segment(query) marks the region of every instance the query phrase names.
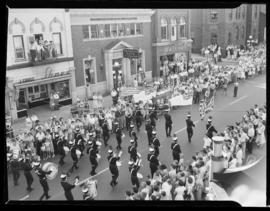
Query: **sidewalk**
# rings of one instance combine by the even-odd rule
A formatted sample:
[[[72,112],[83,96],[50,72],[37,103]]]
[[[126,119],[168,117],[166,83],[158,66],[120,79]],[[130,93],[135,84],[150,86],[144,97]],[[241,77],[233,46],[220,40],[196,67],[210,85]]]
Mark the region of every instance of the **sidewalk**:
[[[28,110],[28,115],[32,115],[35,114],[39,119],[41,123],[42,123],[50,118],[50,117],[55,116],[56,116],[58,120],[61,117],[65,118],[63,119],[65,120],[72,117],[70,110],[71,110],[72,105],[62,106],[59,110],[51,111],[49,105],[42,105]],[[16,135],[16,131],[25,129],[25,121],[26,117],[24,117],[13,121],[13,128]],[[112,97],[109,95],[105,97],[103,97],[104,101],[104,107],[106,108],[110,108],[112,104]],[[93,106],[93,102],[91,99],[89,102],[91,109]]]

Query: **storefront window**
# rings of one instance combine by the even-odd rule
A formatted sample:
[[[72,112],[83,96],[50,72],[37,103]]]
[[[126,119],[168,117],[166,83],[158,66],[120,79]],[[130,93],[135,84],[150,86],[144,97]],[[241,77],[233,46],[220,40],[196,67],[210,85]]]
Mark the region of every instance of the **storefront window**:
[[[61,100],[65,99],[70,98],[69,82],[67,79],[66,81],[56,82],[51,84],[51,88],[53,92],[54,93],[58,93],[59,97],[60,101]]]
[[[124,82],[124,76],[122,68],[122,59],[113,59],[112,63],[113,65],[113,81],[114,87],[118,88],[119,87],[123,86]]]

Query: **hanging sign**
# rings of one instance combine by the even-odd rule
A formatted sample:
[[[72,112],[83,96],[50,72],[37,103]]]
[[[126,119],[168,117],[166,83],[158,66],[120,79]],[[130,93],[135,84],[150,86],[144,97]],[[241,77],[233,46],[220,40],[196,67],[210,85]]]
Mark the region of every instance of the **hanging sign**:
[[[124,58],[135,59],[139,58],[139,51],[136,49],[123,49],[123,56]]]

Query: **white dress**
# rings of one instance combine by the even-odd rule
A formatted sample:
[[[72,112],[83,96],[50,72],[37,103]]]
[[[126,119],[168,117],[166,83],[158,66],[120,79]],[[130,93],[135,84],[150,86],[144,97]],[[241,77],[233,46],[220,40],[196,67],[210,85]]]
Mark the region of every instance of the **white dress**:
[[[265,132],[265,127],[266,126],[262,125],[258,127],[257,130],[257,136],[256,143],[259,145],[261,145],[265,143],[266,142],[265,137],[264,130]]]

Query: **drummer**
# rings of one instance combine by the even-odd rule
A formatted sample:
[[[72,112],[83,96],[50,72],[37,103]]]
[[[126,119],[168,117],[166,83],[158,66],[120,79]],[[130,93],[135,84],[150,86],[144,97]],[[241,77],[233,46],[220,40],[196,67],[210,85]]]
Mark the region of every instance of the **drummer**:
[[[112,179],[110,183],[111,186],[113,187],[118,184],[117,179],[119,175],[119,171],[117,165],[117,163],[120,159],[120,157],[122,153],[120,150],[120,153],[118,155],[114,154],[111,148],[108,151],[109,154],[107,158],[108,158],[109,164],[109,168],[112,175]]]
[[[61,186],[63,187],[65,194],[66,199],[70,201],[73,201],[74,199],[73,195],[72,194],[71,190],[76,187],[76,183],[77,181],[75,180],[74,184],[71,184],[67,182],[67,175],[65,174],[61,174],[60,179],[61,177]]]
[[[41,201],[45,196],[47,200],[48,199],[52,196],[48,196],[49,188],[47,181],[47,175],[51,174],[52,173],[51,169],[50,171],[44,171],[41,167],[41,166],[40,162],[35,162],[34,164],[34,168],[35,172],[39,178],[40,183],[43,189],[43,193],[40,198],[39,200]]]

